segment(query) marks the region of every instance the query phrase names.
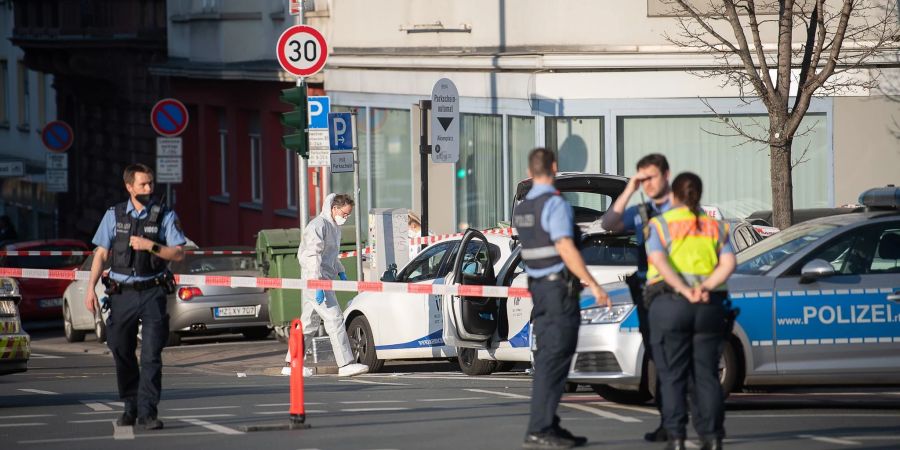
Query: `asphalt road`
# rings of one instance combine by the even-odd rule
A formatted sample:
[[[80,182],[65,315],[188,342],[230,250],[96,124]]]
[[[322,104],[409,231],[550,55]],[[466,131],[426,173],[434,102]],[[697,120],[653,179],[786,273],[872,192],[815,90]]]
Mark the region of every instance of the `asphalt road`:
[[[159,410],[166,429],[155,431],[115,427],[113,423],[123,408],[116,395],[113,361],[102,344],[90,340],[77,344],[66,344],[58,331],[34,332],[34,353],[27,373],[0,377],[0,440],[5,448],[42,449],[150,448],[284,449],[512,449],[520,446],[528,416],[530,377],[521,371],[476,378],[452,372],[448,363],[388,364],[389,372],[346,379],[328,375],[307,378],[305,393],[308,430],[241,432],[243,426],[287,422],[289,399],[288,377],[278,376],[285,346],[272,340],[247,342],[237,337],[187,339],[185,345],[164,351],[163,399]],[[752,449],[900,449],[900,387],[853,389],[794,389],[732,395],[727,404],[727,448]],[[645,444],[639,437],[657,425],[659,419],[652,407],[608,403],[583,386],[578,392],[566,395],[559,411],[564,426],[591,439],[586,448],[662,448],[661,444]]]

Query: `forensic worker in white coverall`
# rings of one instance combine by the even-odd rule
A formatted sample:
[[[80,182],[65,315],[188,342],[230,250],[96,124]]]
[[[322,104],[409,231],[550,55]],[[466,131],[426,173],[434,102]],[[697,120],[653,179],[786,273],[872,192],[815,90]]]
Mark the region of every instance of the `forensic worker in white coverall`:
[[[303,279],[346,280],[345,270],[338,258],[341,240],[341,227],[353,211],[354,200],[346,194],[330,194],[325,198],[320,214],[311,220],[304,229],[297,254]],[[355,363],[344,323],[344,318],[334,291],[312,290],[307,289],[302,292],[302,309],[301,320],[305,336],[312,336],[322,322],[329,337],[338,368],[338,376],[347,377],[366,373],[369,369],[366,365]],[[304,370],[306,376],[312,372]],[[285,360],[289,362],[289,355]]]

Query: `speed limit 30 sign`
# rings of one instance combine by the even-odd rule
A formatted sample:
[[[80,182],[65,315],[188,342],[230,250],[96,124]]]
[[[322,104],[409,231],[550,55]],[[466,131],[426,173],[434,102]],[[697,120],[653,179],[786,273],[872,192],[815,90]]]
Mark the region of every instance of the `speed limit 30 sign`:
[[[325,39],[319,31],[312,27],[304,25],[297,25],[289,28],[283,32],[279,39],[276,49],[279,62],[284,70],[294,75],[302,77],[310,76],[320,71],[323,67],[327,58],[327,47]]]

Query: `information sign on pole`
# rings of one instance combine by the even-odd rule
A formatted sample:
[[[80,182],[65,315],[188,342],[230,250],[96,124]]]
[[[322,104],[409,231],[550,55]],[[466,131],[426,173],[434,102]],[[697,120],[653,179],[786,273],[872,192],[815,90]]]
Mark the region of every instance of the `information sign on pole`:
[[[330,153],[331,173],[350,173],[354,172],[354,151],[333,151]]]
[[[327,96],[310,96],[308,101],[309,115],[309,158],[308,163],[309,167],[329,167],[331,164],[329,142],[328,117],[330,110],[330,98]]]
[[[183,148],[182,143],[182,138],[178,137],[174,138],[170,138],[158,137],[156,141],[157,157],[179,157],[183,156],[182,152]]]
[[[46,180],[46,191],[51,192],[64,193],[68,191],[68,185],[67,180],[68,170],[52,170],[48,169],[45,174]]]
[[[442,78],[434,85],[432,93],[431,149],[432,163],[456,163],[459,158],[459,95],[455,85],[450,79]]]
[[[171,137],[177,136],[184,132],[189,122],[189,117],[187,109],[183,103],[176,99],[168,98],[159,101],[154,105],[151,111],[151,124],[155,131],[162,136]]]
[[[44,145],[48,150],[61,153],[66,151],[73,144],[74,138],[74,134],[72,129],[66,122],[60,121],[52,121],[44,126],[41,133],[41,138]]]
[[[158,156],[156,162],[156,174],[155,181],[158,183],[182,183],[182,159],[180,156],[176,157],[166,157]]]
[[[341,113],[329,113],[328,118],[328,124],[330,140],[330,149],[333,151],[348,150],[354,149],[354,145],[351,127],[352,115],[350,112],[343,112]]]
[[[325,39],[319,31],[312,27],[305,25],[295,25],[285,30],[280,37],[276,47],[278,61],[284,70],[298,77],[307,77],[319,72],[323,67],[327,58],[327,47]]]
[[[65,153],[46,153],[46,159],[45,168],[48,170],[67,170],[68,166],[68,155]]]

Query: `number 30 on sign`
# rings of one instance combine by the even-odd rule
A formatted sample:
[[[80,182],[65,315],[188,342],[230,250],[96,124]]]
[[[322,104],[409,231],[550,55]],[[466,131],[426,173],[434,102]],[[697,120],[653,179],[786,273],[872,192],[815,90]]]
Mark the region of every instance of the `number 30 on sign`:
[[[276,49],[279,62],[284,70],[294,75],[301,77],[310,76],[320,71],[323,67],[327,58],[327,47],[325,39],[319,31],[312,27],[304,25],[297,25],[289,28],[283,32],[279,39]]]

